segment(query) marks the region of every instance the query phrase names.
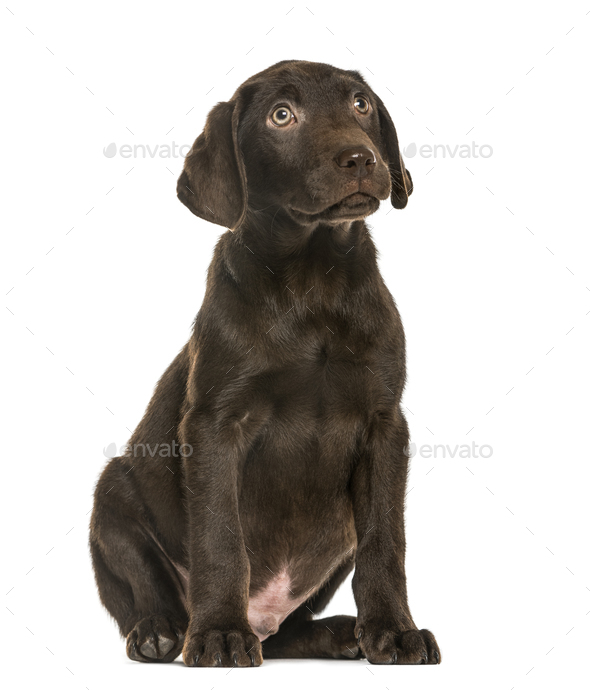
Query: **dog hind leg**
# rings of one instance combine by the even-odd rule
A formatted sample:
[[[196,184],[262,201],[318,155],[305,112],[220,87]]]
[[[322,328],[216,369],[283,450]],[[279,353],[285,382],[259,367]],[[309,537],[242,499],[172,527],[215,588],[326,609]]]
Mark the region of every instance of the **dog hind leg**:
[[[127,515],[121,515],[121,506],[125,500],[124,495],[116,495],[116,488],[106,497],[99,483],[93,515],[90,542],[92,560],[101,601],[116,621],[126,641],[127,654],[131,660],[147,662],[171,662],[181,653],[188,621],[180,580],[174,568],[154,539],[134,520]]]

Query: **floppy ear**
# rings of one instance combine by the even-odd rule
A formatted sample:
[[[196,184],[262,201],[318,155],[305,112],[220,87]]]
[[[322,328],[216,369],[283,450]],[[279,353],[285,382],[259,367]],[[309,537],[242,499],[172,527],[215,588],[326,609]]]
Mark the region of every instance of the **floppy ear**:
[[[185,160],[184,167],[177,184],[177,196],[196,216],[234,230],[238,228],[245,216],[247,205],[247,190],[244,164],[237,142],[237,132],[240,108],[238,100],[218,103],[209,113],[204,130],[194,143]]]
[[[405,167],[399,147],[397,135],[393,122],[388,112],[380,98],[376,96],[378,107],[378,112],[380,123],[382,141],[385,147],[387,155],[392,185],[391,200],[392,205],[397,209],[403,209],[407,205],[408,197],[412,194],[413,188],[412,179],[409,172]]]

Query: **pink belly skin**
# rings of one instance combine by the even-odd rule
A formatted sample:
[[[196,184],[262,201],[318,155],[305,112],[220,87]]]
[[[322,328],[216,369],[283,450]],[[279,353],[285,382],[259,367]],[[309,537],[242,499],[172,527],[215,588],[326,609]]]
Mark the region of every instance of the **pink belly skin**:
[[[290,613],[311,596],[314,588],[301,597],[295,597],[291,590],[291,581],[286,568],[272,578],[264,589],[251,597],[249,602],[248,617],[252,629],[261,641],[278,631],[279,626]]]

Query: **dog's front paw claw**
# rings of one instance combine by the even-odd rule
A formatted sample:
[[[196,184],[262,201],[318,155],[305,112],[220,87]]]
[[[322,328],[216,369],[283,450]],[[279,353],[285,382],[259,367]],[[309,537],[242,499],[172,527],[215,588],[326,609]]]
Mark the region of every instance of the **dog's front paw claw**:
[[[397,632],[394,627],[385,623],[357,626],[357,636],[362,652],[371,664],[400,664],[404,665],[439,664],[441,660],[441,655],[434,635],[426,629],[421,630],[413,629]]]
[[[205,631],[187,634],[183,652],[184,663],[188,666],[211,667],[243,667],[258,666],[263,662],[261,645],[258,638],[253,632],[237,630],[224,631],[218,630]]]

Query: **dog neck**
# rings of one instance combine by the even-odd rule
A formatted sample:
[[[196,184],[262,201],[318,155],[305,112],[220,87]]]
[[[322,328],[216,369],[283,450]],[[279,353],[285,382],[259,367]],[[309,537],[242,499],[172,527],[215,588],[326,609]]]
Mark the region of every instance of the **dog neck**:
[[[292,268],[294,264],[306,262],[311,266],[316,264],[318,260],[327,259],[333,255],[336,260],[341,253],[350,252],[353,247],[359,245],[361,236],[368,236],[368,230],[363,220],[346,220],[339,222],[325,222],[318,220],[306,223],[296,220],[284,209],[272,206],[259,211],[249,211],[245,221],[235,233],[236,240],[254,254],[276,266],[278,270]]]
[[[207,291],[212,293],[231,283],[245,299],[258,301],[261,295],[265,295],[265,307],[285,312],[292,306],[294,297],[314,314],[317,308],[323,310],[342,309],[351,317],[353,305],[362,313],[364,300],[381,293],[384,288],[377,264],[375,245],[363,220],[337,223],[321,223],[302,225],[289,218],[287,214],[268,209],[268,212],[251,214],[237,232],[226,232],[219,241],[209,273]]]

